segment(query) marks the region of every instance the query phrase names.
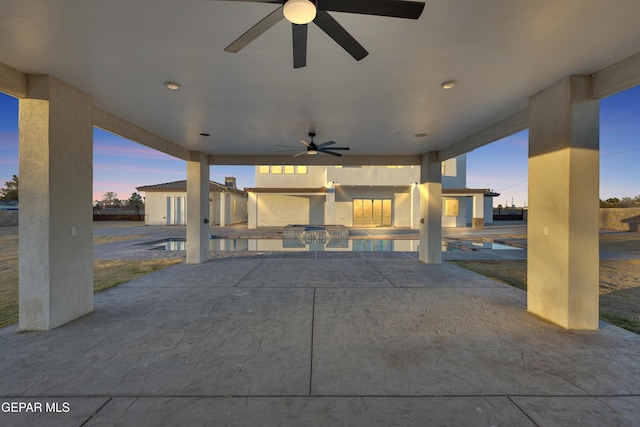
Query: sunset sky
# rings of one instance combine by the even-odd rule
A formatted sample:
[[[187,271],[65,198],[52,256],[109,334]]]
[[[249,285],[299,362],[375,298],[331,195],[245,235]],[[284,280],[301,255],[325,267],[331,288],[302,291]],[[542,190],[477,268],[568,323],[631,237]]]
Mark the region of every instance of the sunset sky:
[[[601,152],[600,183],[600,199],[613,197],[634,197],[640,195],[640,112],[640,86],[601,101],[601,111],[600,148]],[[100,200],[105,192],[116,192],[119,199],[128,199],[138,186],[155,184],[186,179],[186,162],[95,128],[94,135],[94,167],[93,200]],[[472,188],[490,188],[502,195],[493,200],[495,204],[523,206],[528,204],[527,187],[528,132],[524,131],[473,151],[467,156],[467,187]],[[0,93],[0,187],[14,175],[18,173],[18,139],[17,122],[18,100]],[[235,176],[239,188],[254,187],[254,167],[224,166],[211,166],[210,179],[224,184],[224,176]]]

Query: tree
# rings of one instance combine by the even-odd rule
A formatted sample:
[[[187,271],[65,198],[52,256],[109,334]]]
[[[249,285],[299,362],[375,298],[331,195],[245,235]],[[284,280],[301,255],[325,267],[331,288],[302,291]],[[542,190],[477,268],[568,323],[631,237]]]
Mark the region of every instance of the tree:
[[[144,206],[144,203],[142,198],[138,193],[134,192],[131,196],[126,202],[129,207],[135,208],[136,214],[140,213],[139,212],[140,207]]]
[[[18,201],[19,197],[18,191],[19,179],[18,175],[13,175],[11,181],[5,182],[5,187],[0,189],[0,199],[7,201]]]
[[[103,195],[103,199],[101,203],[106,207],[120,207],[122,206],[122,202],[121,200],[117,198],[117,193],[111,192],[107,192]]]

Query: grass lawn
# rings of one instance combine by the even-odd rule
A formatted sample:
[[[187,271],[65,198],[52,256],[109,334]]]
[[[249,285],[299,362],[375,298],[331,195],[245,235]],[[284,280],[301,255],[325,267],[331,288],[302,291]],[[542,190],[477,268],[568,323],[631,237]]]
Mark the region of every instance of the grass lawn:
[[[600,319],[640,335],[640,260],[605,260],[600,262]],[[477,273],[526,291],[527,265],[525,260],[465,260],[463,261],[448,261],[454,264]],[[634,241],[628,237],[621,240],[626,249],[640,250],[637,237]],[[613,243],[609,242],[608,246],[613,247]]]
[[[0,235],[0,328],[18,322],[18,276],[19,272],[18,257],[18,234]],[[108,260],[96,259],[94,263],[94,291],[98,292],[112,287],[152,272],[180,262],[179,260]],[[140,236],[94,236],[94,244],[102,244],[135,238]]]

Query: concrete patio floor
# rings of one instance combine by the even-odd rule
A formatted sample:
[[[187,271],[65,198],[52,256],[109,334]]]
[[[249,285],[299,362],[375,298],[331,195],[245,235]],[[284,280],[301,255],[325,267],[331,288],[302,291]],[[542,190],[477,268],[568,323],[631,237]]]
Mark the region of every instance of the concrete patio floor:
[[[95,296],[95,312],[50,332],[17,333],[15,326],[0,329],[0,403],[0,425],[91,426],[229,425],[234,426],[279,425],[351,426],[432,425],[457,426],[640,426],[640,336],[606,324],[594,332],[565,331],[526,312],[526,293],[449,264],[423,265],[412,252],[271,252],[216,259],[200,265],[179,264],[132,281]],[[42,403],[42,413],[9,413],[10,403]],[[46,404],[57,404],[58,412],[46,412]]]

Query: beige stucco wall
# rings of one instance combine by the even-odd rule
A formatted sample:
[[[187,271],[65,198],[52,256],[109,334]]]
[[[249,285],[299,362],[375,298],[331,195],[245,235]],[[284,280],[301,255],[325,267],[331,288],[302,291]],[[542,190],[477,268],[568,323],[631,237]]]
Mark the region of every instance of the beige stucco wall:
[[[166,197],[185,197],[186,201],[186,193],[177,191],[175,192],[146,192],[145,197],[145,220],[147,225],[167,225],[166,213],[167,205]],[[246,222],[247,218],[247,197],[241,194],[231,192],[227,192],[226,207],[226,225]],[[209,219],[211,225],[216,225],[220,223],[220,193],[211,191],[209,199]],[[232,213],[233,200],[237,200],[237,214]],[[186,222],[186,205],[185,207],[185,224]]]
[[[244,195],[236,193],[228,192],[229,206],[227,210],[227,219],[226,224],[231,224],[242,223],[247,221],[247,197]],[[233,203],[235,199],[237,206],[237,210],[234,215],[233,208]]]
[[[322,223],[324,219],[320,218],[312,217],[310,208],[320,206],[319,212],[323,215],[323,209],[324,195],[291,195],[269,194],[256,194],[257,212],[257,227],[274,226],[285,226],[291,224],[303,224]]]
[[[306,175],[297,173],[293,174],[261,174],[257,165],[255,170],[255,186],[259,188],[319,188],[327,186],[326,171],[327,167],[323,166],[308,166]]]
[[[623,231],[640,231],[640,208],[600,208],[600,219],[599,224],[600,228]]]

